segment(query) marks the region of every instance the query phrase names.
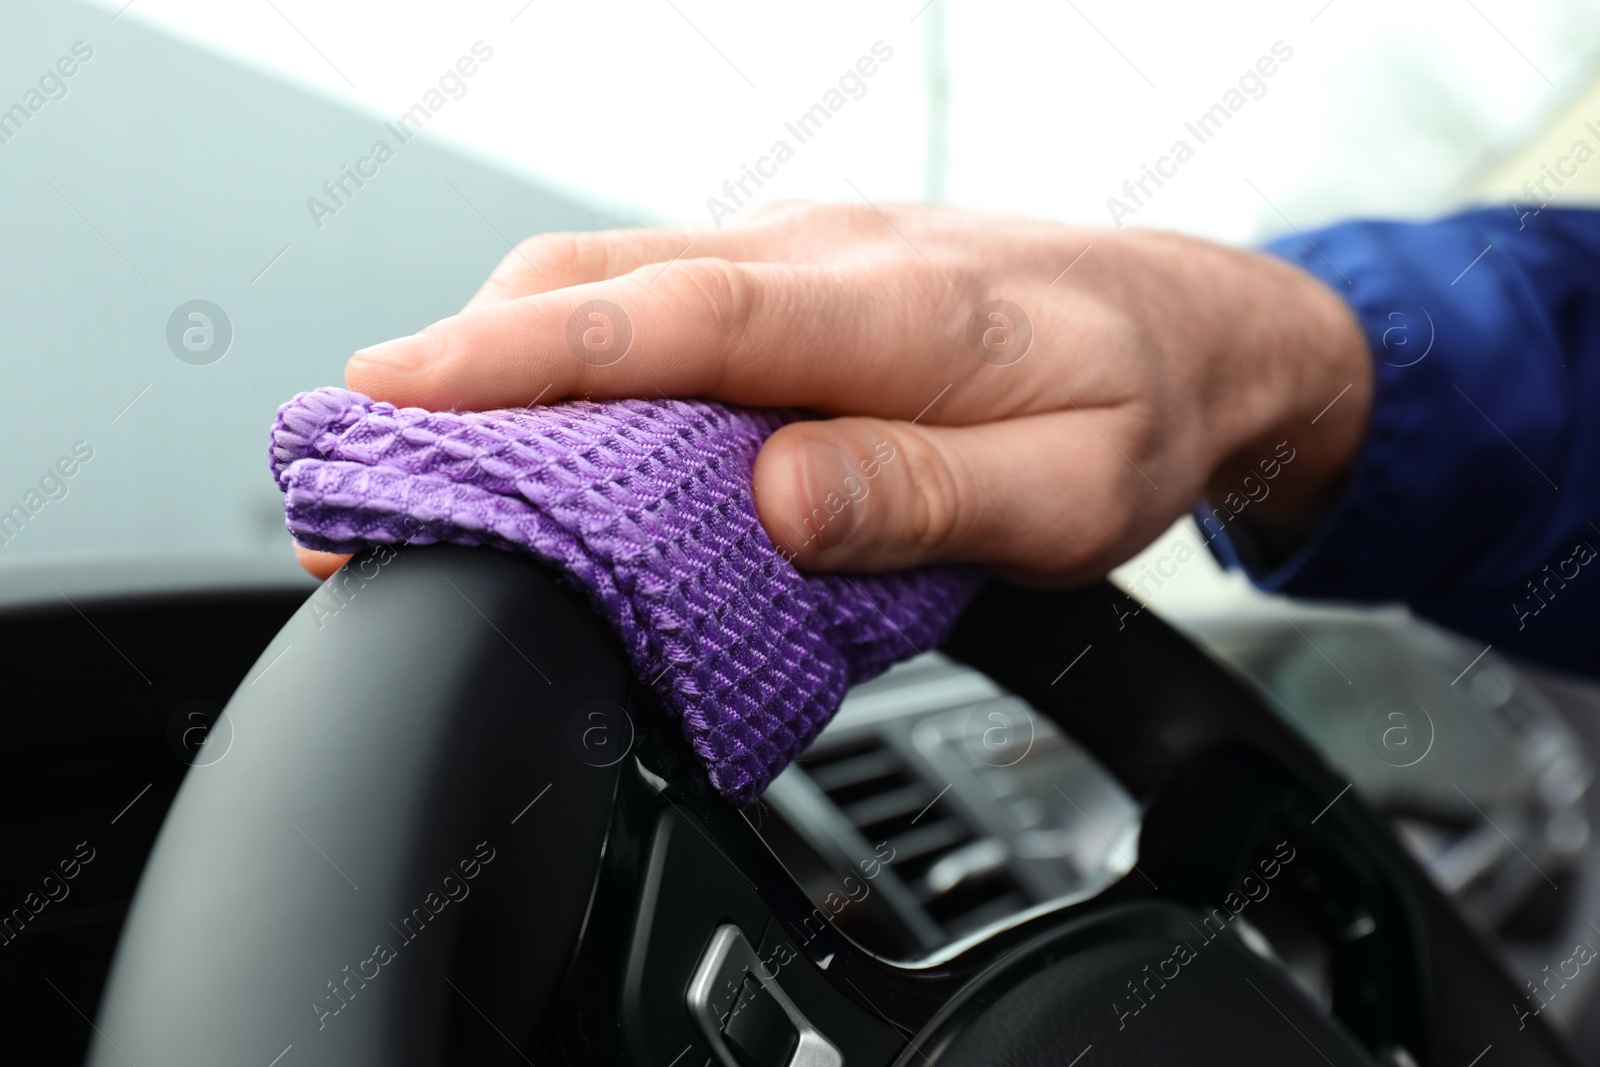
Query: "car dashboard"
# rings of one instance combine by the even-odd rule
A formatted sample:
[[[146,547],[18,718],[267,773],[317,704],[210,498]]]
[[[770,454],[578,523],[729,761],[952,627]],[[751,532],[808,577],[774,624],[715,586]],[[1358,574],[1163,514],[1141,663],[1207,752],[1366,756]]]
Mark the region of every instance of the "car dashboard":
[[[81,1063],[116,938],[162,818],[219,710],[272,635],[308,594],[303,582],[228,578],[193,567],[185,575],[149,573],[110,595],[94,595],[84,574],[38,571],[0,613],[15,725],[0,744],[9,860],[0,884],[7,900],[0,988],[14,1007],[14,1042],[37,1063]],[[855,688],[813,746],[742,814],[806,895],[814,909],[793,933],[829,925],[875,957],[925,968],[1037,916],[1095,896],[1128,876],[1139,878],[1140,808],[1123,787],[1061,727],[971,668],[932,651]],[[1600,879],[1590,833],[1592,762],[1600,704],[1592,687],[1555,684],[1490,653],[1454,682],[1448,674],[1472,657],[1458,639],[1391,615],[1308,613],[1287,627],[1222,617],[1190,633],[1267,699],[1398,828],[1400,837],[1437,883],[1494,943],[1514,976],[1531,978],[1584,935]],[[1370,719],[1385,704],[1325,683],[1313,642],[1431,715],[1432,740],[1424,756],[1371,741]],[[1327,1000],[1326,944],[1262,907],[1234,928],[1247,949],[1282,965],[1315,1003]],[[1596,989],[1585,973],[1552,1006],[1551,1017],[1578,1039]],[[1104,717],[1104,708],[1082,707],[1073,714]]]
[[[930,964],[1039,913],[1087,899],[1138,868],[1140,809],[1132,797],[1092,756],[1047,718],[970,668],[932,651],[854,689],[812,748],[746,814],[825,919],[877,956]],[[1192,626],[1190,635],[1245,678],[1390,820],[1403,844],[1479,929],[1493,939],[1512,973],[1533,978],[1559,947],[1593,938],[1586,919],[1600,876],[1591,835],[1593,747],[1573,726],[1600,720],[1600,696],[1593,687],[1548,681],[1491,652],[1478,659],[1471,643],[1394,613],[1290,608],[1294,621],[1214,616]],[[1237,926],[1248,947],[1284,965],[1313,1000],[1326,1001],[1328,947],[1291,926],[1263,931],[1264,920]],[[1551,1010],[1574,1030],[1600,988],[1584,973]],[[1326,651],[1363,683],[1346,687],[1323,657]]]

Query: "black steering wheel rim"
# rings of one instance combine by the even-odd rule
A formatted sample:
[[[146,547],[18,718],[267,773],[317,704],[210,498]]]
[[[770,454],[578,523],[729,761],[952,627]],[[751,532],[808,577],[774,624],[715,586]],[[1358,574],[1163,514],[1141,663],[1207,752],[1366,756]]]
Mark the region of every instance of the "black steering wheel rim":
[[[784,972],[842,1031],[849,1062],[1047,1063],[1099,1041],[1104,1064],[1183,1054],[1189,1062],[1368,1063],[1401,1047],[1420,1064],[1467,1062],[1487,1046],[1513,1047],[1521,1064],[1573,1062],[1551,1030],[1510,1010],[1517,993],[1485,947],[1357,796],[1319,811],[1347,785],[1246,689],[1148,612],[1131,619],[1110,585],[1064,593],[991,586],[961,619],[945,650],[986,672],[1085,744],[1146,808],[1139,869],[1096,900],[1031,918],[932,962],[879,960],[830,928],[803,942],[789,936],[812,910],[749,817],[718,798],[588,605],[533,560],[492,551],[437,546],[362,555],[324,585],[263,653],[206,744],[232,744],[190,771],[152,853],[114,962],[89,1063],[215,1063],[662,1062],[699,1041],[681,993],[710,932],[694,925],[738,918],[754,940],[787,939],[799,964]],[[1263,834],[1288,828],[1318,874],[1348,899],[1370,902],[1374,928],[1348,966],[1388,982],[1364,1007],[1361,988],[1346,989],[1338,1024],[1326,1020],[1287,979],[1234,945],[1206,958],[1223,978],[1174,984],[1167,1022],[1140,1024],[1135,1042],[1106,1039],[1108,975],[1121,975],[1236,882]],[[1195,1028],[1246,1003],[1276,1011],[1295,1033],[1216,1031],[1198,1048]],[[1088,645],[1095,650],[1063,677],[1058,668]]]
[[[578,598],[530,561],[504,554],[445,547],[361,556],[325,583],[267,647],[219,719],[200,757],[186,778],[151,854],[113,964],[90,1062],[219,1063],[242,1057],[351,1064],[439,1063],[457,1016],[482,1012],[509,1026],[547,1001],[570,949],[548,931],[576,931],[584,915],[621,761],[583,760],[562,742],[573,710],[595,702],[616,708],[627,701],[631,678],[615,639]],[[483,971],[509,976],[480,989],[464,976]],[[200,998],[179,1014],[169,1001],[182,988]],[[570,875],[546,877],[552,864]]]

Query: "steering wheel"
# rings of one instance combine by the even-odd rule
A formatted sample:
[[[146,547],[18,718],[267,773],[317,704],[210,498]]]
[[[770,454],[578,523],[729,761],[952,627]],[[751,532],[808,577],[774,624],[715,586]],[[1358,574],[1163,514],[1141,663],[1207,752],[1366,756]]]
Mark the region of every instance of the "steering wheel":
[[[1028,913],[1005,927],[911,964],[873,956],[827,922],[760,837],[756,808],[740,811],[712,792],[686,745],[584,601],[533,560],[491,550],[435,546],[352,560],[283,627],[232,698],[183,784],[145,869],[109,978],[88,1063],[275,1067],[460,1064],[810,1065],[1393,1064],[1575,1064],[1481,941],[1360,798],[1241,682],[1109,585],[1057,593],[992,584],[966,612],[943,651],[987,673],[1090,750],[1139,802],[1144,816],[1136,868],[1094,899]],[[1314,940],[1326,957],[1327,988],[1307,990],[1272,954],[1266,928]]]

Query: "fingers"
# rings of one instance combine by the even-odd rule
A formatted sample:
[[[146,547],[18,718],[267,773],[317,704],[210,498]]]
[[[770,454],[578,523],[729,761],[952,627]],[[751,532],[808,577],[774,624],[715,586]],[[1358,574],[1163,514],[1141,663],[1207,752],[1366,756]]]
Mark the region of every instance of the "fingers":
[[[508,253],[466,307],[467,311],[521,297],[618,277],[650,264],[664,264],[686,257],[718,256],[736,260],[755,258],[763,253],[765,244],[760,234],[743,231],[727,232],[684,229],[640,229],[597,232],[564,232],[541,234],[521,242]]]
[[[1088,580],[1136,552],[1145,526],[1153,537],[1165,522],[1144,520],[1185,490],[1163,493],[1101,433],[1130,439],[1124,415],[1103,411],[1056,413],[964,427],[932,427],[867,417],[790,424],[771,437],[758,457],[753,477],[760,521],[780,551],[806,570],[881,571],[940,561],[977,562],[1070,581]]]
[[[833,411],[915,416],[956,376],[978,366],[963,346],[966,311],[952,297],[948,282],[931,270],[875,277],[870,267],[836,268],[712,259],[687,259],[612,279],[484,306],[437,323],[420,333],[358,352],[346,369],[349,387],[398,405],[480,410],[574,397],[707,396],[743,404],[811,406]]]
[[[1103,434],[1126,439],[1118,412],[1097,411],[1093,414],[1058,413],[966,427],[931,427],[875,418],[846,418],[790,424],[773,435],[757,457],[753,485],[760,521],[779,551],[805,570],[875,572],[939,562],[976,562],[1055,582],[1086,582],[1126,559],[1162,529],[1173,500],[1189,500],[1194,490],[1158,490],[1133,460]],[[295,544],[296,559],[313,576],[325,580],[352,557],[317,551]]]
[[[315,577],[326,580],[350,559],[350,555],[323,552],[314,550],[295,544],[294,549],[297,560],[303,568]]]
[[[814,235],[795,221],[801,210],[810,206],[801,201],[783,201],[750,212],[727,229],[641,228],[591,232],[556,232],[536,235],[514,246],[463,310],[468,311],[509,300],[582,284],[616,278],[650,265],[665,265],[686,258],[721,258],[736,262],[810,262]]]

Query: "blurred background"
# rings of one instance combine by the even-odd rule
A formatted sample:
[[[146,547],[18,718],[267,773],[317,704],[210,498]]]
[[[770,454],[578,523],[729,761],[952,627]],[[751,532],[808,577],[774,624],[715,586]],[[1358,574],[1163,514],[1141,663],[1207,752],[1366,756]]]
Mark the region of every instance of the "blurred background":
[[[95,458],[0,551],[0,574],[21,557],[228,559],[244,570],[290,565],[263,447],[273,408],[297,391],[336,382],[351,349],[418,328],[457,309],[513,241],[542,230],[640,223],[711,224],[709,202],[783,138],[796,149],[754,197],[935,201],[1110,226],[1110,200],[1183,137],[1196,154],[1122,222],[1249,242],[1347,215],[1430,215],[1470,201],[1505,202],[1554,163],[1600,114],[1600,6],[1565,0],[1318,0],[1230,5],[994,2],[811,3],[802,10],[698,0],[559,5],[540,0],[446,5],[292,0],[0,3],[0,106],[43,104],[1,126],[0,313],[7,325],[0,376],[11,403],[0,460],[0,504],[20,500],[50,463],[83,439]],[[174,357],[166,326],[180,306],[201,299],[221,309],[232,338],[202,366]],[[889,57],[804,145],[785,129],[876,47]],[[1245,105],[1202,145],[1185,130],[1269,55],[1276,70],[1246,85]],[[347,197],[323,192],[384,138],[395,153]],[[1208,559],[1162,591],[1170,603],[1219,595]],[[93,54],[53,93],[28,95],[77,42]],[[421,103],[423,131],[404,145],[384,128]],[[1563,199],[1600,187],[1599,164],[1563,181]]]

